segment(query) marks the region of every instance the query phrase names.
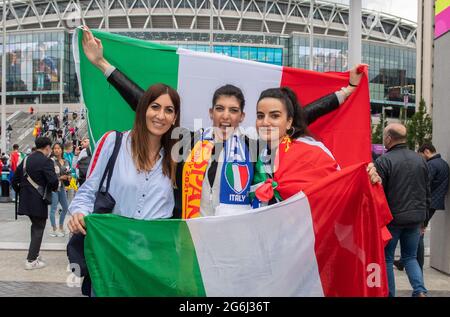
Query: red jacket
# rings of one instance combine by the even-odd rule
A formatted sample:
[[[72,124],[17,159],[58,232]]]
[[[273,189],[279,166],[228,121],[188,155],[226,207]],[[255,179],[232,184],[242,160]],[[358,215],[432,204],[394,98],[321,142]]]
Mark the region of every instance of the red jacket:
[[[15,151],[11,153],[10,158],[10,167],[13,172],[15,172],[19,163],[20,155],[20,153]]]
[[[283,200],[285,200],[310,186],[319,180],[340,169],[338,164],[329,150],[321,143],[309,137],[303,137],[288,143],[282,142],[279,147],[278,151],[279,163],[275,170],[274,179],[278,184],[277,190],[280,194]]]

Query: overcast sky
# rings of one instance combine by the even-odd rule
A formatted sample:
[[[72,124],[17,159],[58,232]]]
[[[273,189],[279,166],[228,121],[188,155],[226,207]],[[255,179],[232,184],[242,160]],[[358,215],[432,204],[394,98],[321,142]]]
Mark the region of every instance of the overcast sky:
[[[362,0],[363,7],[369,9],[383,12],[388,13],[405,18],[412,21],[417,22],[417,0]],[[325,1],[340,3],[349,4],[349,0],[327,0]]]

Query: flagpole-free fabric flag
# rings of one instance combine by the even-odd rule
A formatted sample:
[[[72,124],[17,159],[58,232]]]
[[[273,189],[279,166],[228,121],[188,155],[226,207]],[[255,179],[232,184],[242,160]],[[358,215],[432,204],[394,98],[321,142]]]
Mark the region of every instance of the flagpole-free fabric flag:
[[[385,241],[381,231],[391,218],[381,185],[371,186],[364,165],[357,165],[330,175],[308,189],[279,204],[232,216],[205,217],[187,220],[159,220],[145,221],[126,218],[115,215],[91,215],[86,217],[87,233],[85,244],[85,255],[96,296],[228,296],[244,297],[273,296],[386,296],[388,291],[384,252]]]
[[[254,128],[256,119],[256,106],[259,95],[264,89],[285,86],[289,86],[294,90],[303,106],[348,85],[349,73],[320,73],[238,59],[222,55],[190,51],[94,30],[93,34],[102,41],[105,56],[110,63],[118,68],[141,87],[146,90],[151,84],[162,82],[176,88],[181,97],[181,125],[194,130],[211,125],[208,110],[211,106],[214,90],[226,84],[233,84],[242,89],[246,99],[246,117],[241,127]],[[364,74],[361,84],[345,103],[337,110],[321,118],[310,126],[316,138],[321,141],[331,150],[341,167],[371,160],[370,106],[368,88],[367,74]],[[126,130],[132,128],[134,113],[114,88],[106,80],[103,74],[90,63],[84,54],[81,43],[82,31],[78,30],[74,34],[74,54],[83,100],[88,110],[89,133],[96,142],[107,130]]]

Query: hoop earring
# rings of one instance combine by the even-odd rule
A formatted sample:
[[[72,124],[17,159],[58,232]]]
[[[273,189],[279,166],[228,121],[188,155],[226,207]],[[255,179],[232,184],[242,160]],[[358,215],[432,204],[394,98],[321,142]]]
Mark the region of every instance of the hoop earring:
[[[294,127],[291,127],[291,128],[287,130],[287,132],[290,138],[291,137],[294,135],[294,134],[296,130]],[[290,132],[288,131],[293,130]]]

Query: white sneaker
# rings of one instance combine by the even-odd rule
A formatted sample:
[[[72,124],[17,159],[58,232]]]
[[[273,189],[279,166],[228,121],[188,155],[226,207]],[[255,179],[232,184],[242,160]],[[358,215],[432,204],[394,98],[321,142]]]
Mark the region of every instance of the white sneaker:
[[[38,259],[34,260],[36,261],[30,262],[27,260],[26,259],[25,266],[25,270],[31,270],[43,268],[46,266],[46,263]]]
[[[57,231],[53,230],[48,234],[52,237],[57,237],[58,235]]]
[[[64,230],[60,230],[56,232],[56,236],[59,237],[65,237],[65,231]]]

